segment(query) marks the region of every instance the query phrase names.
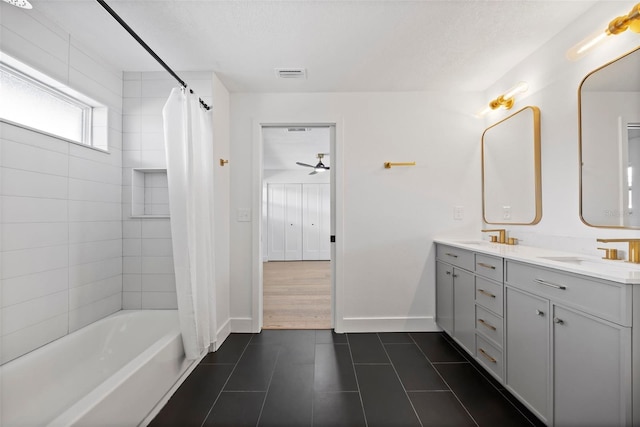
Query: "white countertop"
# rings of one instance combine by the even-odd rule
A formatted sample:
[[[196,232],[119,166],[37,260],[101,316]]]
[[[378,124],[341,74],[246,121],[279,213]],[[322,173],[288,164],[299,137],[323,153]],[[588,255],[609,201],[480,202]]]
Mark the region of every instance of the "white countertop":
[[[592,277],[627,284],[640,284],[640,264],[629,263],[623,260],[607,260],[586,255],[528,246],[499,244],[483,240],[446,238],[435,238],[435,243],[444,244],[480,253],[497,256],[516,261],[520,261],[528,263]]]

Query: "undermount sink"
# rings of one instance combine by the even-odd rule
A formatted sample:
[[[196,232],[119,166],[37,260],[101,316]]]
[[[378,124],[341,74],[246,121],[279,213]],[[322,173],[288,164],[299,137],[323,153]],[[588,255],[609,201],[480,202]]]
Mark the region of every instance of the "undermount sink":
[[[478,240],[476,241],[460,241],[457,243],[468,245],[487,246],[494,244],[496,244],[497,243],[482,240]]]
[[[609,269],[612,268],[619,268],[631,270],[640,270],[640,265],[628,263],[621,260],[610,260],[586,258],[571,256],[541,256],[540,259],[542,259],[564,263],[589,267],[596,267],[600,268],[604,267]]]

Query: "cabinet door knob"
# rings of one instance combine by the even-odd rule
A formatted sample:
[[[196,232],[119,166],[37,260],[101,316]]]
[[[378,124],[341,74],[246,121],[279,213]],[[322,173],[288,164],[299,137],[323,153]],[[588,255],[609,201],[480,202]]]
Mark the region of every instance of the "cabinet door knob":
[[[544,316],[544,312],[538,309],[536,309],[536,314],[539,316]]]
[[[553,322],[560,325],[564,324],[564,321],[561,319],[557,317],[555,317],[553,321],[555,321]]]
[[[454,274],[453,275],[454,278],[458,277],[458,275]]]
[[[451,275],[451,272],[450,271],[446,271],[446,275]]]

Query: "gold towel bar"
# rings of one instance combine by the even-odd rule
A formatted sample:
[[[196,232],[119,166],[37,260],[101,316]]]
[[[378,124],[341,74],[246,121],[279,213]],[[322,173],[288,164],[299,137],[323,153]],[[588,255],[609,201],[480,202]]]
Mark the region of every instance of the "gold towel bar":
[[[388,169],[392,167],[393,166],[415,166],[416,164],[416,162],[402,162],[398,163],[390,162],[385,162],[383,167]]]

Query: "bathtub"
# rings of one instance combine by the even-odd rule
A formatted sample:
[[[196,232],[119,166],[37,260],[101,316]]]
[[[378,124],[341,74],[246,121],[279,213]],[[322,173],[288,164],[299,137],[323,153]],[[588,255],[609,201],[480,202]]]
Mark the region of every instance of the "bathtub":
[[[0,414],[2,427],[28,426],[134,426],[146,424],[195,365],[198,361],[186,361],[184,354],[176,310],[148,310],[136,311],[122,310],[31,352],[0,367]]]

